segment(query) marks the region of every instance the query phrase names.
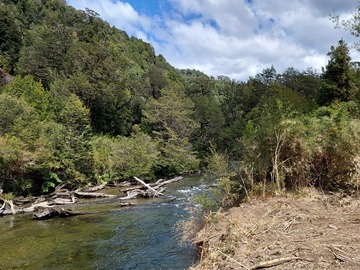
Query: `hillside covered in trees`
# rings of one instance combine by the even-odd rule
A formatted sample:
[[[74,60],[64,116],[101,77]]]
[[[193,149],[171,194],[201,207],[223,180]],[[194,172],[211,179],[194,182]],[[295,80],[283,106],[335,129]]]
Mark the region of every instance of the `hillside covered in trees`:
[[[6,194],[23,195],[47,192],[61,182],[74,186],[125,180],[135,175],[147,180],[155,178],[206,170],[208,176],[220,179],[221,193],[227,195],[221,203],[228,204],[241,200],[251,192],[271,192],[314,185],[329,189],[346,188],[357,189],[360,184],[360,120],[359,103],[360,69],[356,63],[351,62],[348,45],[342,39],[329,50],[329,62],[321,73],[311,69],[300,71],[290,67],[280,75],[272,66],[244,82],[235,81],[223,76],[213,78],[195,70],[176,70],[148,44],[106,23],[93,10],[77,11],[61,0],[1,0],[0,8],[0,186]],[[359,36],[359,23],[355,18],[345,24]]]

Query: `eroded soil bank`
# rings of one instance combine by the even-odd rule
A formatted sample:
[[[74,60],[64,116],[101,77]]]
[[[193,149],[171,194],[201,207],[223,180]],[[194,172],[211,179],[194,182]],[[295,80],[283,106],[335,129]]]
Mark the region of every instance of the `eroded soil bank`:
[[[196,242],[200,249],[202,258],[199,264],[189,269],[261,269],[265,268],[270,269],[360,269],[360,199],[336,194],[326,195],[314,190],[310,189],[296,195],[290,195],[261,199],[252,199],[239,207],[233,208],[226,212],[213,214],[209,223],[197,234]]]

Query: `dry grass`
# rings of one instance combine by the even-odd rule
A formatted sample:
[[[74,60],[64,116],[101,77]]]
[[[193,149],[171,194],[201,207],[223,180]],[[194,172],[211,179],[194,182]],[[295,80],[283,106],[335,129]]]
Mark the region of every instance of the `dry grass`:
[[[360,235],[359,231],[360,219],[360,200],[350,197],[344,197],[335,194],[327,195],[314,189],[305,189],[300,194],[262,199],[253,199],[237,208],[233,208],[224,213],[218,212],[214,218],[215,222],[208,224],[197,235],[196,242],[202,249],[202,258],[200,263],[192,268],[197,270],[222,269],[259,269],[264,267],[274,269],[360,269]]]

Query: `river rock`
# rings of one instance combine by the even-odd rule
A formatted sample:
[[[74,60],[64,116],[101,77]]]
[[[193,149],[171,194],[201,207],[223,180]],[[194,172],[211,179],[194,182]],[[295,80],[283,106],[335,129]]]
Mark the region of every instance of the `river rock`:
[[[37,220],[44,219],[48,219],[56,217],[67,217],[77,215],[79,215],[79,213],[70,209],[59,208],[51,207],[43,207],[39,206],[34,208],[33,217],[33,219],[39,219]]]

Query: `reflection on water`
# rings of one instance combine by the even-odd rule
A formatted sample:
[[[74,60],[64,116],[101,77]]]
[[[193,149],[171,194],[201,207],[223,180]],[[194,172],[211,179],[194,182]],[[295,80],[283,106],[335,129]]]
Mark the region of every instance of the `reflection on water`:
[[[84,269],[187,269],[196,259],[195,252],[190,245],[186,246],[179,243],[180,234],[175,229],[177,222],[187,216],[186,206],[193,191],[198,190],[192,185],[198,185],[199,178],[193,177],[169,185],[165,195],[176,196],[176,200],[167,198],[152,200],[140,201],[141,205],[134,208],[123,209],[118,207],[117,200],[109,201],[105,204],[94,203],[75,208],[80,211],[93,213],[68,218],[39,221],[31,220],[30,214],[0,218],[0,269],[26,269],[30,270],[51,269],[57,270]]]

